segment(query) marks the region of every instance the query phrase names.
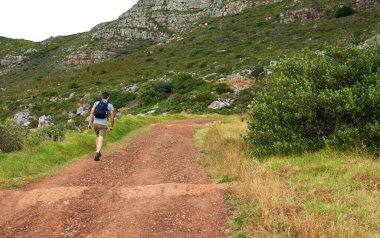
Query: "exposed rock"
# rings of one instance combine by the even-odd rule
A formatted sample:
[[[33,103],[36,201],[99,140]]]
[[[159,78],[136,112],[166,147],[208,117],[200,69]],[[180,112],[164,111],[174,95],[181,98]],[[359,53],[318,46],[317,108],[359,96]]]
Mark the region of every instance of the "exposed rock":
[[[378,0],[356,0],[354,6],[355,8],[360,10],[367,9],[376,8],[380,7],[380,1]]]
[[[154,114],[156,111],[157,110],[150,110],[152,111],[148,111],[147,114],[150,115]]]
[[[122,107],[118,109],[119,110],[117,111],[122,113],[128,111],[128,107]]]
[[[255,82],[255,81],[244,77],[239,74],[234,74],[236,75],[230,75],[226,77],[225,81],[228,86],[232,89],[233,89],[235,94],[239,94],[241,90],[247,89],[253,87]]]
[[[380,35],[377,35],[373,37],[366,40],[365,43],[365,44],[370,45],[380,45]]]
[[[324,57],[325,55],[325,51],[317,50],[316,49],[315,54],[320,57]]]
[[[3,66],[12,67],[21,63],[25,58],[24,56],[20,55],[6,55],[2,60],[1,58],[0,64]]]
[[[49,127],[54,125],[52,118],[50,115],[46,116],[44,115],[39,118],[38,128],[44,128]]]
[[[280,23],[281,24],[286,24],[296,22],[303,22],[309,20],[317,20],[325,18],[325,11],[316,9],[314,8],[303,8],[301,9],[284,13],[280,13],[279,17],[270,17],[266,19],[267,21]]]
[[[66,57],[66,64],[71,65],[88,65],[90,64],[102,62],[109,59],[113,58],[116,54],[116,53],[108,51],[105,51],[97,50],[95,51],[88,52],[84,51],[75,51],[70,54]]]
[[[37,52],[38,50],[34,48],[28,48],[30,49],[26,49],[23,53],[25,55],[31,54]]]
[[[22,126],[29,126],[30,122],[32,121],[34,117],[31,115],[31,111],[29,110],[24,110],[19,112],[14,115],[14,119],[16,120],[17,125]]]
[[[70,119],[74,119],[72,118],[76,117],[77,114],[70,112],[68,115],[69,120]]]
[[[377,35],[368,39],[362,44],[357,46],[357,48],[362,49],[366,48],[370,46],[379,46],[380,44],[380,35]]]
[[[231,104],[234,100],[229,98],[228,99],[222,100],[218,100],[211,103],[208,107],[209,108],[214,110],[224,108],[222,107],[230,106]]]
[[[277,65],[278,63],[278,61],[272,60],[270,62],[270,66],[272,67]]]
[[[85,116],[89,113],[89,109],[88,105],[83,105],[79,107],[78,106],[76,113],[76,115]]]
[[[122,114],[121,112],[117,112],[115,115],[116,118],[121,118]]]
[[[259,6],[273,4],[283,2],[283,0],[264,0],[260,1],[255,1],[254,4],[255,6]]]
[[[135,84],[131,86],[126,89],[128,92],[132,93],[136,93],[139,88],[140,87],[136,84]]]
[[[141,0],[129,10],[123,14],[115,21],[99,24],[91,30],[92,35],[92,39],[109,39],[114,38],[118,39],[141,40],[147,39],[161,41],[171,38],[172,34],[185,30],[197,23],[202,18],[207,17],[216,17],[239,13],[245,9],[251,7],[258,5],[270,4],[282,1],[280,0],[270,0],[254,2],[254,1],[215,0],[189,0],[185,1],[171,0]]]
[[[72,124],[75,122],[73,119],[69,119],[67,122],[67,123]]]

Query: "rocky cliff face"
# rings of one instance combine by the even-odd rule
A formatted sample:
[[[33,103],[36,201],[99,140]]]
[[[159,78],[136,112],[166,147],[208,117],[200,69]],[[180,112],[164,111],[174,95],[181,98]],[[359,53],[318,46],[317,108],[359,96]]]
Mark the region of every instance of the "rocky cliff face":
[[[238,13],[247,8],[256,5],[268,4],[281,1],[282,0],[252,1],[214,0],[189,0],[185,1],[173,0],[141,0],[133,7],[128,11],[122,15],[115,21],[101,24],[93,28],[91,32],[93,39],[103,39],[122,38],[132,40],[148,39],[162,41],[174,34],[184,30],[194,25],[197,21],[206,16],[213,17],[223,16],[230,14]]]
[[[149,44],[161,42],[177,38],[179,33],[196,25],[199,20],[205,17],[218,17],[238,13],[248,8],[263,5],[267,5],[281,2],[284,0],[140,0],[136,5],[120,16],[117,20],[97,25],[89,32],[81,34],[81,36],[74,40],[68,36],[69,40],[65,42],[64,37],[56,37],[37,44],[39,49],[30,48],[28,52],[24,49],[19,52],[9,52],[2,54],[0,51],[0,75],[4,75],[14,69],[19,65],[23,64],[33,57],[33,53],[42,51],[41,56],[52,49],[57,51],[44,58],[50,62],[54,62],[53,68],[64,69],[69,69],[74,66],[81,66],[100,62],[108,60],[117,56],[120,49],[126,54],[134,50],[133,42],[139,42],[143,40],[149,41]],[[310,7],[301,7],[298,9],[288,10],[277,15],[266,19],[269,22],[275,22],[283,24],[294,22],[301,22],[309,20],[318,20],[326,17],[325,9],[317,9]],[[353,0],[352,3],[357,10],[362,10],[380,7],[380,0]],[[298,5],[296,0],[291,4]],[[52,61],[50,57],[55,57]],[[339,6],[339,2],[335,5]]]
[[[113,48],[123,46],[128,46],[128,42],[139,40],[151,40],[155,42],[161,42],[173,37],[178,33],[195,25],[202,17],[216,17],[239,13],[244,9],[258,5],[270,4],[280,2],[283,0],[247,1],[225,0],[189,0],[185,1],[173,0],[140,0],[137,4],[114,21],[100,24],[93,28],[89,33],[92,42],[105,41],[107,48]],[[74,49],[67,56],[64,62],[68,65],[86,65],[101,62],[113,58],[116,54],[110,50],[100,49],[91,52],[85,50],[86,47],[81,46],[80,48]]]
[[[158,43],[170,39],[174,39],[178,33],[195,25],[202,17],[218,17],[238,13],[247,8],[260,5],[271,4],[284,1],[282,0],[258,0],[254,1],[250,0],[141,0],[129,10],[120,16],[117,20],[97,25],[89,32],[82,35],[79,44],[66,45],[61,48],[60,41],[62,41],[62,37],[51,38],[44,41],[39,44],[41,48],[50,47],[57,43],[57,53],[59,58],[53,60],[59,64],[54,67],[65,69],[72,66],[83,66],[108,60],[117,56],[117,50],[121,48],[130,47],[130,43],[134,41],[147,40]],[[0,75],[5,74],[14,67],[28,61],[29,57],[25,52],[14,52],[14,54],[0,56]]]

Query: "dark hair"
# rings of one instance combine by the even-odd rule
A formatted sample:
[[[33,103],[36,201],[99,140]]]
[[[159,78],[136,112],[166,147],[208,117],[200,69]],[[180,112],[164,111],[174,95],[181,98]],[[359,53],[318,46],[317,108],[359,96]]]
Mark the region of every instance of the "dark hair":
[[[108,99],[110,95],[109,94],[108,92],[103,92],[101,96],[103,100],[104,99]]]

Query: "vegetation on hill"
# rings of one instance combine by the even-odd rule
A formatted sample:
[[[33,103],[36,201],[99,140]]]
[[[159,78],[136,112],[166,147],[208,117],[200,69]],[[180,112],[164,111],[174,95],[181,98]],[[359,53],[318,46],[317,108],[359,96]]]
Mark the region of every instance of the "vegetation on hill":
[[[306,47],[316,50],[327,44],[340,44],[350,42],[357,44],[374,35],[379,29],[378,19],[380,15],[380,9],[372,9],[358,12],[350,16],[339,18],[334,17],[335,9],[327,18],[316,21],[307,21],[299,23],[281,24],[274,22],[267,21],[266,18],[276,16],[282,13],[304,7],[324,7],[333,9],[331,1],[304,1],[291,5],[286,1],[281,3],[248,9],[239,14],[217,18],[202,19],[198,26],[183,33],[179,39],[174,39],[167,43],[148,48],[149,42],[137,42],[138,46],[131,45],[131,53],[103,63],[87,66],[81,69],[64,72],[52,72],[49,64],[53,56],[59,55],[71,44],[80,44],[87,37],[82,34],[52,39],[53,43],[43,50],[32,60],[23,65],[21,70],[2,76],[0,87],[5,89],[1,94],[0,98],[4,103],[0,112],[0,118],[11,117],[16,111],[26,108],[30,108],[38,115],[48,114],[56,116],[57,120],[63,122],[67,119],[61,114],[74,111],[79,101],[87,94],[92,98],[103,90],[120,91],[135,83],[140,83],[155,79],[171,79],[179,72],[186,72],[192,74],[197,78],[203,78],[213,82],[232,73],[240,73],[246,69],[251,70],[252,74],[247,73],[246,77],[255,78],[259,83],[259,76],[263,69],[268,67],[270,61],[279,59],[284,55],[289,55]],[[202,99],[207,95],[212,97],[215,87],[208,87],[208,89],[194,89],[193,93],[171,95],[165,100],[154,100],[151,105],[145,104],[131,112],[137,113],[151,111],[153,107],[161,108],[156,112],[170,112],[191,111],[197,113],[210,111],[204,106],[206,102],[201,105],[191,103],[193,97],[197,95]],[[237,98],[232,106],[220,111],[226,113],[235,113],[246,109],[250,92],[243,93],[244,99]],[[71,93],[75,93],[75,97],[65,100]],[[221,97],[216,96],[212,99]]]
[[[280,155],[319,150],[327,146],[338,149],[350,149],[355,148],[368,150],[378,154],[380,150],[380,92],[380,48],[359,49],[354,46],[350,45],[345,47],[328,47],[325,52],[319,55],[312,51],[306,50],[282,61],[274,68],[272,75],[262,82],[260,91],[254,94],[250,116],[249,131],[248,138],[252,153],[256,156],[262,156],[275,154]]]

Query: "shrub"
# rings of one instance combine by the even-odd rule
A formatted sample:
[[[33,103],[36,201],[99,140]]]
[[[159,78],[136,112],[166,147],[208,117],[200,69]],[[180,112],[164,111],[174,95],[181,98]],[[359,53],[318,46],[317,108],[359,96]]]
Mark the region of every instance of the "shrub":
[[[225,83],[219,83],[215,85],[215,90],[218,95],[220,95],[226,93],[231,93],[234,91]]]
[[[127,105],[128,102],[133,100],[135,99],[135,95],[131,93],[127,92],[112,91],[111,93],[110,91],[110,100],[112,104],[115,108],[121,108]]]
[[[337,18],[345,17],[351,15],[355,13],[355,11],[351,6],[343,5],[342,7],[338,9],[335,15],[336,19]]]
[[[273,154],[279,154],[300,153],[304,151],[311,151],[321,149],[327,145],[341,149],[356,147],[366,148],[372,151],[379,151],[380,130],[379,126],[380,118],[380,62],[380,48],[360,50],[353,45],[342,47],[333,47],[326,49],[324,57],[317,56],[313,51],[306,50],[290,58],[282,60],[274,70],[273,74],[263,82],[262,89],[254,94],[250,116],[248,140],[253,154],[257,156],[263,156]]]
[[[180,73],[173,78],[172,81],[174,87],[178,93],[183,94],[191,91],[202,85],[204,85],[207,83],[202,80],[193,78],[194,77],[189,74],[183,73]]]
[[[6,123],[0,123],[0,152],[10,152],[20,150],[22,147],[22,131],[20,127],[12,120],[8,120],[4,122]]]
[[[159,102],[161,100],[168,98],[169,96],[172,92],[173,87],[171,82],[161,81],[150,81],[143,83],[137,93],[136,97],[139,103],[143,105],[148,105],[150,104]]]
[[[22,141],[23,146],[27,148],[30,148],[38,145],[44,142],[49,141],[62,141],[64,140],[65,132],[64,128],[63,128],[59,126],[52,126],[47,128],[31,130],[24,131],[24,137]]]
[[[68,85],[68,89],[76,89],[80,87],[77,83],[72,83]]]
[[[194,62],[190,62],[186,64],[185,63],[185,68],[188,69],[193,68],[196,63]]]

